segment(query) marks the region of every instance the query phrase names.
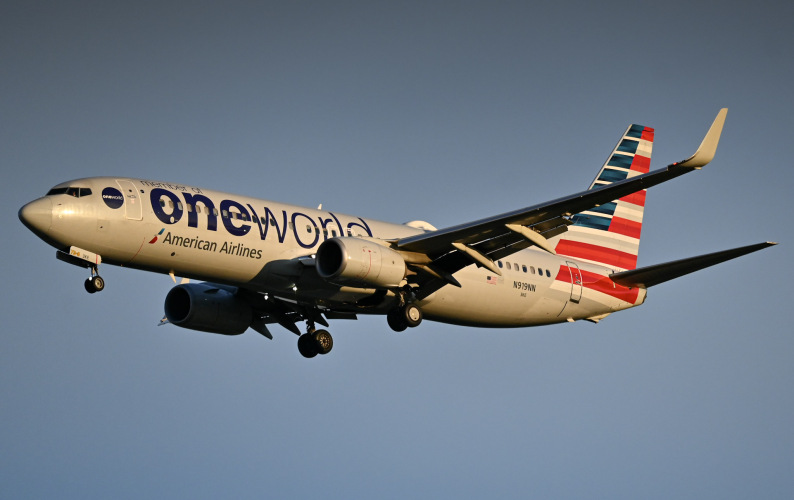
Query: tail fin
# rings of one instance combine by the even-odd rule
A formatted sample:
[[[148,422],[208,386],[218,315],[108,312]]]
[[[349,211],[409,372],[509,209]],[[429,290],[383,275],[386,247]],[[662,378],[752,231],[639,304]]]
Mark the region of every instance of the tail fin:
[[[559,236],[555,249],[556,253],[612,267],[617,270],[628,270],[636,268],[637,257],[646,195],[646,190],[641,190],[630,195],[576,214],[572,217],[573,223],[566,232]],[[654,129],[634,124],[628,128],[590,186],[591,190],[628,178],[649,172],[654,136]]]

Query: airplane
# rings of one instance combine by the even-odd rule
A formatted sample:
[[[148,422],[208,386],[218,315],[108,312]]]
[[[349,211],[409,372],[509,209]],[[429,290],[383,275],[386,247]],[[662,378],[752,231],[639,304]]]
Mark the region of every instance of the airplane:
[[[441,229],[421,220],[398,224],[215,191],[189,185],[121,177],[92,177],[61,183],[19,210],[21,223],[56,250],[57,259],[90,270],[84,285],[89,294],[104,290],[105,283],[98,270],[101,263],[166,274],[184,278],[165,295],[163,324],[225,335],[237,335],[251,329],[272,340],[269,325],[278,324],[298,336],[298,351],[306,358],[329,353],[333,343],[328,320],[357,319],[358,315],[385,315],[389,327],[398,332],[419,326],[423,319],[459,325],[481,327],[525,327],[586,320],[597,323],[612,313],[644,304],[648,288],[704,268],[774,245],[766,242],[645,267],[636,268],[647,189],[705,166],[714,158],[728,109],[720,110],[694,156],[650,172],[654,128],[630,124],[587,190],[532,206]],[[305,333],[296,323],[305,322]]]

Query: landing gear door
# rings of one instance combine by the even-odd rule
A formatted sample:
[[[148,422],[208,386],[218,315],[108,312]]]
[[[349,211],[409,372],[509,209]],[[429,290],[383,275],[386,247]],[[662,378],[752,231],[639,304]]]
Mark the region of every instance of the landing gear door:
[[[582,293],[582,281],[581,272],[577,264],[570,261],[565,261],[570,273],[571,279],[571,290],[570,301],[575,303],[579,303],[581,299]]]
[[[116,181],[119,186],[124,197],[124,201],[126,217],[127,219],[136,220],[142,220],[142,205],[139,191],[135,185],[130,180],[118,180]]]

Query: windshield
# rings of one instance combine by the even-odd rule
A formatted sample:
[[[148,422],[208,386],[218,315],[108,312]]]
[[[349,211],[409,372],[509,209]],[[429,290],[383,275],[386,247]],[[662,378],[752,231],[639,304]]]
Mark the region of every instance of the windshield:
[[[75,197],[83,197],[91,195],[91,188],[69,187],[58,187],[52,189],[48,191],[47,195],[55,195],[66,194]]]

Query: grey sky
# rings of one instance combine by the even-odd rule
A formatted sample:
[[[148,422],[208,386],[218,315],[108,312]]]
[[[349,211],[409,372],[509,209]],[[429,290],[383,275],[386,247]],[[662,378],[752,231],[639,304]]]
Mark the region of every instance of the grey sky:
[[[792,498],[794,343],[789,315],[792,245],[790,216],[792,112],[792,6],[785,2],[553,2],[104,2],[10,2],[0,6],[0,145],[2,225],[7,231],[1,267],[8,291],[0,306],[4,326],[0,346],[0,496],[11,498],[164,497],[499,498]],[[420,218],[443,227],[548,200],[586,187],[629,122],[656,127],[652,169],[690,156],[721,106],[731,108],[716,159],[707,168],[649,191],[639,263],[645,265],[772,239],[780,246],[653,288],[645,305],[601,322],[514,330],[471,329],[430,323],[402,334],[393,334],[382,317],[332,323],[333,355],[309,361],[299,357],[293,334],[274,328],[273,342],[251,332],[233,339],[156,325],[171,278],[106,266],[107,291],[89,297],[82,288],[84,272],[54,260],[54,251],[19,224],[17,209],[61,181],[85,176],[116,175],[172,181],[398,222]]]

